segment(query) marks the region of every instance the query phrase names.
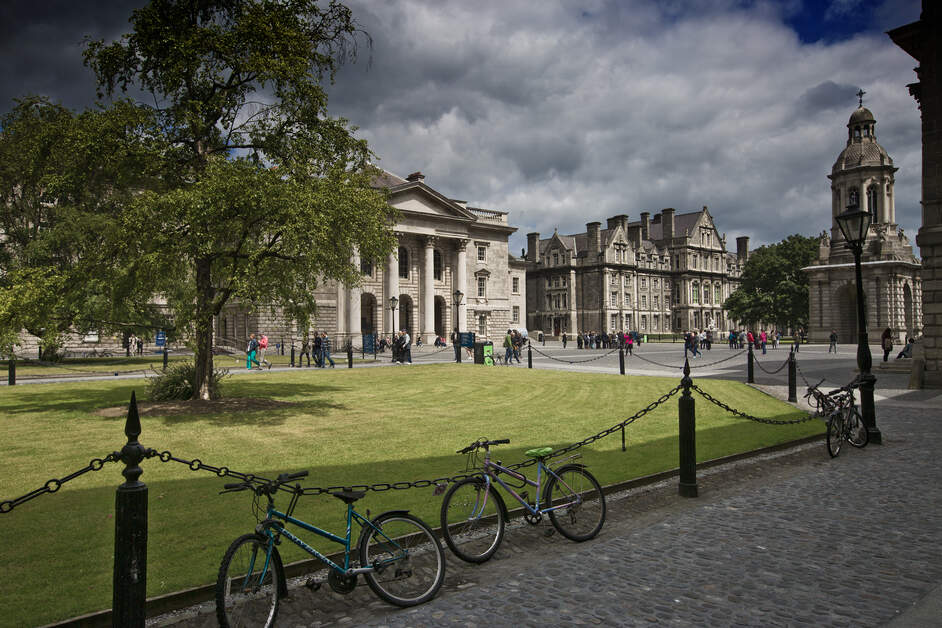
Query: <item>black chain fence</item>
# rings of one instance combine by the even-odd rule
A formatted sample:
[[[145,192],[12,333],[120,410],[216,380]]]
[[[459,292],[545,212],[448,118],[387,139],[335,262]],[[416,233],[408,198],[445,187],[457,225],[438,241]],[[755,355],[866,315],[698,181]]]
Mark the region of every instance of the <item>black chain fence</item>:
[[[579,360],[569,360],[556,357],[539,350],[539,349],[530,345],[531,350],[544,357],[555,361],[572,365],[586,363],[596,361],[609,356],[618,351],[617,347],[605,353],[587,359]]]
[[[763,367],[761,363],[758,359],[754,353],[753,358],[753,363],[758,366],[760,370],[769,375],[775,375],[782,371],[788,364],[789,358],[787,357],[781,365],[777,369],[770,371]]]
[[[802,418],[790,420],[775,420],[758,417],[745,413],[733,408],[721,401],[717,399],[696,385],[692,385],[691,388],[702,396],[708,401],[734,415],[759,423],[771,425],[787,425],[803,423],[817,418],[810,414]]]
[[[706,368],[732,360],[742,355],[746,351],[740,351],[734,354],[716,361],[708,363],[699,363],[695,365],[688,366],[691,370],[699,368]],[[645,362],[668,369],[683,369],[685,364],[677,365],[670,365],[654,361],[639,354],[634,354],[629,357],[640,359]]]
[[[44,494],[56,492],[66,483],[92,471],[99,471],[104,467],[106,463],[113,463],[120,459],[120,452],[113,452],[101,458],[95,458],[90,461],[88,465],[61,478],[53,478],[49,480],[42,486],[18,498],[0,502],[0,513],[7,513],[11,511],[16,507],[37,497]]]

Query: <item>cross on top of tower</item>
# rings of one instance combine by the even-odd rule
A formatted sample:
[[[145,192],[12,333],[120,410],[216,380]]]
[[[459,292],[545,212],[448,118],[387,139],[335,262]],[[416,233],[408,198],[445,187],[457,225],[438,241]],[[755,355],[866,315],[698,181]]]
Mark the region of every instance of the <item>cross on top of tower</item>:
[[[862,101],[863,97],[866,93],[862,88],[857,92],[856,96],[857,94],[859,101],[859,107],[862,107]]]

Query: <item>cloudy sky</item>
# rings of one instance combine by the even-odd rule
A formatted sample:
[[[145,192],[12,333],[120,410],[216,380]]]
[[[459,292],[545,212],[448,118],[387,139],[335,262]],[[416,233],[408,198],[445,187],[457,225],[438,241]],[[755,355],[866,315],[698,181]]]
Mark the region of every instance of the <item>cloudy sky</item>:
[[[626,212],[635,221],[641,212],[673,207],[682,213],[708,206],[721,233],[751,236],[754,247],[796,233],[813,236],[830,226],[829,172],[846,141],[846,123],[857,104],[856,91],[865,89],[864,103],[877,118],[877,138],[895,161],[897,221],[913,239],[920,224],[921,137],[919,112],[905,85],[915,81],[915,61],[892,43],[884,31],[919,19],[920,0],[354,0],[350,6],[373,42],[357,63],[343,66],[331,93],[331,113],[349,118],[380,158],[379,165],[401,176],[420,169],[431,187],[473,205],[506,211],[518,231],[511,239],[511,251],[521,251],[527,231],[579,233],[587,222]],[[94,103],[94,76],[81,65],[82,37],[113,39],[128,30],[127,17],[140,0],[86,3],[60,0],[3,0],[0,7],[0,111],[8,110],[15,96],[42,93],[75,109]]]

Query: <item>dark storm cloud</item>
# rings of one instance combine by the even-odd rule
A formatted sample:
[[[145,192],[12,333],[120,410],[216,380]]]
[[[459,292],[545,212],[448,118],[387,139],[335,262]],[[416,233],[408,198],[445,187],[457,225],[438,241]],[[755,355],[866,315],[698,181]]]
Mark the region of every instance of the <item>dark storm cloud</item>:
[[[854,85],[838,84],[831,80],[827,80],[805,91],[798,100],[796,114],[800,117],[817,114],[822,111],[829,111],[835,109],[843,110],[847,108],[849,102],[853,102],[853,98],[860,88]]]
[[[95,100],[95,76],[82,62],[83,41],[86,36],[96,39],[104,38],[110,40],[118,37],[129,30],[128,19],[133,9],[142,4],[140,0],[112,0],[108,2],[80,2],[64,0],[33,1],[17,0],[5,0],[0,8],[0,110],[8,109],[13,98],[34,94],[45,95],[71,108],[83,108]]]

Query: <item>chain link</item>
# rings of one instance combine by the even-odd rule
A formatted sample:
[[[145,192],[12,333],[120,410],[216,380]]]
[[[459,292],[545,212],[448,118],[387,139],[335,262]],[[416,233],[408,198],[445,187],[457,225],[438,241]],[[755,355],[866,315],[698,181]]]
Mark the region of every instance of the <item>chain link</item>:
[[[803,423],[816,418],[814,414],[810,414],[804,418],[785,421],[766,419],[747,414],[733,408],[713,397],[708,393],[695,385],[691,385],[691,389],[697,392],[707,400],[730,413],[755,422],[771,425],[787,425]]]
[[[538,354],[555,361],[572,365],[585,363],[599,360],[608,356],[618,351],[617,347],[603,354],[583,360],[573,360],[575,361],[561,359],[545,353],[536,348],[531,345],[528,346]]]
[[[703,368],[713,366],[736,358],[742,355],[746,351],[739,351],[739,352],[727,357],[711,363],[692,365],[694,364],[689,365],[691,369]],[[629,357],[635,357],[641,360],[664,368],[675,369],[682,369],[684,365],[668,365],[651,360],[639,354],[636,354]]]
[[[754,364],[758,366],[760,370],[769,375],[775,375],[782,371],[782,369],[789,363],[789,358],[786,358],[784,362],[776,369],[773,371],[769,371],[764,368],[754,354],[753,359]]]
[[[15,499],[0,502],[0,514],[9,513],[16,507],[41,495],[48,493],[55,493],[66,483],[91,471],[100,471],[106,463],[115,462],[120,459],[120,452],[113,452],[102,458],[94,458],[85,467],[63,477],[50,479],[43,486]]]

